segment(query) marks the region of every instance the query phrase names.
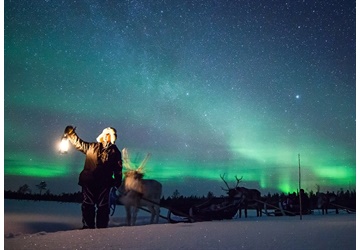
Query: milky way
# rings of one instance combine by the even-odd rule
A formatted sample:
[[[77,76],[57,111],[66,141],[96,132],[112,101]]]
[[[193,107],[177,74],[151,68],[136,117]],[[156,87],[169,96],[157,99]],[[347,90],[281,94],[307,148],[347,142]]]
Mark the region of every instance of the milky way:
[[[25,183],[33,187],[44,179],[52,193],[78,192],[77,177],[83,166],[84,156],[73,149],[66,155],[58,155],[57,146],[66,124],[76,126],[78,135],[86,141],[94,141],[103,128],[113,125],[118,131],[118,148],[127,147],[134,165],[138,165],[149,151],[152,155],[146,167],[146,177],[159,179],[163,183],[165,195],[171,195],[176,189],[183,195],[206,195],[209,190],[218,196],[224,193],[220,175],[225,174],[229,185],[235,185],[235,175],[243,177],[241,185],[259,189],[263,192],[293,192],[298,188],[299,153],[301,170],[301,187],[307,191],[316,190],[317,184],[323,190],[354,189],[356,184],[355,121],[356,100],[355,87],[355,1],[232,1],[84,1],[14,1],[4,0],[4,70],[5,91],[4,114],[5,144],[4,159],[5,189],[16,190]]]

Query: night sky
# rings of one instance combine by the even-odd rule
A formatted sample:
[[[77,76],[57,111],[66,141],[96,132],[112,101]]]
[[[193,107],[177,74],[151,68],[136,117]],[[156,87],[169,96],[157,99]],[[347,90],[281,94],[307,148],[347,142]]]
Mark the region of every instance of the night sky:
[[[225,174],[229,186],[235,186],[235,175],[243,178],[240,185],[258,189],[264,194],[271,192],[294,192],[299,186],[299,153],[301,170],[301,188],[316,191],[316,184],[323,191],[356,189],[356,135],[355,0],[235,1],[206,1],[68,0],[16,1],[4,0],[4,168],[5,190],[15,190],[27,183],[35,194],[37,184],[44,180],[52,193],[76,192],[81,189],[77,184],[79,174],[83,167],[85,156],[73,148],[65,155],[59,154],[57,147],[66,125],[76,126],[78,135],[85,141],[93,142],[105,127],[112,126],[118,130],[118,149],[127,147],[134,166],[138,165],[148,152],[152,155],[146,166],[146,177],[162,181],[165,196],[171,196],[176,189],[182,195],[206,195],[209,191],[217,195],[226,195],[220,175]]]

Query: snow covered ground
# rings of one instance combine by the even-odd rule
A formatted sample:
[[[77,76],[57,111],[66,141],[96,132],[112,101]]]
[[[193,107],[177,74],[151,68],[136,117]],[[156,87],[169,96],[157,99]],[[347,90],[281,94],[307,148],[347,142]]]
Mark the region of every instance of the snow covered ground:
[[[140,212],[136,226],[130,227],[124,226],[124,220],[125,214],[122,206],[117,206],[115,214],[111,218],[110,227],[106,229],[78,230],[82,225],[81,220],[80,204],[68,203],[4,200],[4,249],[128,249],[343,249],[356,249],[356,215],[342,212],[338,215],[331,213],[327,215],[320,215],[317,210],[314,215],[305,215],[301,221],[299,216],[291,217],[277,217],[265,216],[258,218],[252,215],[247,218],[219,221],[169,224],[163,218],[158,225],[148,225],[149,215],[145,212]],[[166,215],[167,211],[162,208],[162,214]]]

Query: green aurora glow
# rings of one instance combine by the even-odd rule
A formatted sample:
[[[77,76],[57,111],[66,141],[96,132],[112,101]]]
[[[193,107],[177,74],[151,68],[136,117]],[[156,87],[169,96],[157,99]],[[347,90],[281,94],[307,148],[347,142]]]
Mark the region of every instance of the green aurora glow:
[[[93,141],[105,126],[113,126],[118,130],[119,138],[117,144],[119,148],[128,147],[135,163],[139,164],[142,155],[151,152],[152,156],[147,166],[146,177],[160,179],[170,195],[175,187],[182,193],[203,195],[205,189],[222,195],[220,174],[225,174],[229,184],[235,184],[235,175],[242,178],[243,185],[266,191],[292,192],[298,190],[298,154],[301,155],[301,185],[306,191],[315,190],[317,184],[326,189],[354,188],[356,184],[355,121],[355,29],[352,2],[341,1],[339,13],[347,13],[340,19],[333,12],[329,14],[326,1],[319,4],[294,1],[294,8],[282,10],[279,3],[269,7],[267,1],[260,1],[269,8],[266,15],[272,15],[271,24],[268,18],[255,18],[265,15],[254,1],[244,8],[236,1],[219,4],[201,2],[193,5],[166,3],[143,3],[139,6],[123,3],[110,7],[98,0],[92,5],[51,1],[14,3],[5,0],[5,91],[4,162],[5,188],[15,189],[31,180],[35,182],[49,178],[49,186],[59,181],[58,192],[77,190],[77,177],[83,166],[84,156],[73,149],[66,155],[59,155],[56,146],[66,125],[73,124],[84,141]],[[302,20],[311,20],[304,25],[291,17],[300,15]],[[333,24],[329,20],[343,20]]]

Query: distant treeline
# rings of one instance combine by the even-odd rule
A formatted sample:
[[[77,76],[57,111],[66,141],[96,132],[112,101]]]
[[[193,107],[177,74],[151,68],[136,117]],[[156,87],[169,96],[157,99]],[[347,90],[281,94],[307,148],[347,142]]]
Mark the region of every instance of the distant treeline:
[[[178,195],[174,195],[166,199],[162,198],[161,205],[165,207],[179,208],[180,209],[184,207],[186,208],[193,205],[198,205],[212,199],[213,203],[220,203],[227,200],[229,198],[225,196],[217,197],[213,196],[210,191],[207,196],[199,197],[194,196],[186,197]],[[356,190],[348,191],[340,190],[337,192],[326,192],[324,193],[330,196],[335,195],[337,200],[332,201],[329,207],[331,209],[337,208],[350,209],[355,212],[356,208]],[[262,207],[264,208],[264,203],[271,205],[275,207],[279,207],[279,202],[282,202],[291,198],[295,206],[299,201],[299,197],[297,193],[293,192],[293,193],[282,194],[277,193],[273,194],[269,193],[261,196],[261,200],[263,203]],[[312,191],[304,194],[308,199],[307,209],[312,210],[318,209],[317,205],[318,199],[318,195]],[[268,209],[271,209],[271,206],[268,206]],[[250,209],[254,209],[251,206]],[[336,207],[333,205],[338,205]]]
[[[5,199],[27,200],[42,201],[50,201],[65,202],[82,203],[82,192],[69,193],[65,193],[58,195],[52,194],[46,187],[46,183],[42,183],[36,185],[40,192],[35,194],[33,194],[27,185],[21,186],[18,191],[5,191],[4,196]],[[161,199],[160,205],[167,208],[171,207],[176,208],[187,207],[193,205],[200,204],[210,199],[217,200],[226,200],[227,196],[216,197],[210,192],[205,196],[192,196],[186,197],[182,195],[176,189],[172,196],[165,198],[164,195]],[[328,194],[332,194],[336,195],[336,204],[350,209],[356,210],[356,190],[348,191],[339,190],[338,192],[325,192]],[[293,197],[298,197],[296,193],[280,194],[277,193],[273,194],[268,193],[267,195],[263,195],[261,199],[262,201],[276,206],[286,197],[292,196]],[[305,194],[309,199],[309,209],[313,210],[317,208],[317,194],[311,191]]]
[[[336,196],[335,200],[330,201],[329,209],[336,207],[333,205],[338,205],[338,208],[342,207],[344,208],[348,208],[352,210],[356,210],[356,190],[348,191],[340,190],[337,192],[323,192],[329,197]],[[285,195],[284,193],[280,194],[268,194],[267,196],[263,196],[262,199],[265,202],[270,204],[277,205],[279,201],[283,201],[290,197],[292,198],[295,204],[299,202],[299,198],[298,194],[294,192],[295,193],[289,193]],[[317,205],[318,201],[318,195],[312,191],[304,194],[308,201],[308,209],[313,210],[318,209]]]
[[[50,194],[52,193],[38,194],[26,193],[22,193],[11,191],[5,191],[4,195],[5,199],[28,200],[39,201],[51,201],[66,202],[81,203],[82,201],[82,194],[81,192],[71,193],[64,193],[60,195]]]
[[[25,193],[17,191],[6,190],[4,193],[4,198],[7,199],[25,200],[42,201],[51,201],[64,202],[81,203],[83,197],[81,192],[69,193],[65,193],[57,195],[55,194],[51,194],[50,192],[46,192],[43,194],[38,193],[34,194],[29,192]],[[193,196],[188,197],[180,196],[174,196],[174,195],[165,199],[164,195],[161,199],[161,203],[167,203],[170,201],[179,201],[180,203],[184,201],[192,201],[196,202],[199,201],[206,200],[205,196],[201,197]]]

